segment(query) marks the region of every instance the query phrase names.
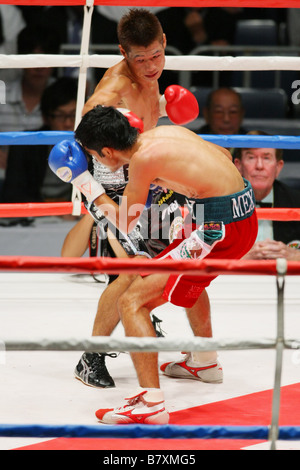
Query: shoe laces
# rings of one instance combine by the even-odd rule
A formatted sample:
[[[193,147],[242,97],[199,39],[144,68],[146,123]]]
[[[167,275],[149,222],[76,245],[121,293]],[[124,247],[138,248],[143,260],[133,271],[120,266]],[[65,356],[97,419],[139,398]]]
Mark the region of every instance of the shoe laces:
[[[162,329],[160,323],[163,321],[161,320],[153,314],[152,315],[152,324],[153,326],[157,337],[164,337],[164,334],[166,334]]]
[[[115,358],[119,355],[115,353],[94,353],[91,360],[91,366],[92,370],[107,370],[106,368],[105,361],[105,357],[108,356],[114,358]]]
[[[126,408],[131,407],[140,408],[145,406],[146,404],[143,399],[142,396],[139,395],[139,396],[131,398],[128,399],[126,404],[119,408],[118,407],[118,411],[122,410],[126,410]]]
[[[141,403],[142,401],[140,396],[136,397],[135,397],[128,400],[127,405],[128,406],[135,406],[139,404],[141,405],[143,403]]]

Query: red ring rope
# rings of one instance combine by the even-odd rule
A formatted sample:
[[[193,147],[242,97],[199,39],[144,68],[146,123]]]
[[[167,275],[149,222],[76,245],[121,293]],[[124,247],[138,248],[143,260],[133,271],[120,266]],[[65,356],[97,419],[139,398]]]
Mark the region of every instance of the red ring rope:
[[[28,217],[51,216],[56,216],[72,214],[73,204],[72,202],[64,202],[62,203],[24,203],[4,204],[0,204],[0,217]],[[258,219],[282,221],[300,220],[300,208],[272,208],[270,209],[257,209]],[[82,203],[81,208],[81,213],[88,213]]]
[[[190,275],[209,275],[213,276],[226,274],[237,275],[277,275],[277,264],[276,260],[256,261],[258,260],[229,260],[225,259],[215,260],[182,260],[178,261],[172,260],[127,259],[123,258],[114,259],[101,257],[97,258],[72,258],[50,257],[5,256],[0,256],[0,271],[5,271],[46,272],[52,271],[70,273],[107,273],[111,274],[128,273],[182,273]],[[287,264],[287,275],[300,275],[300,262],[290,261]]]
[[[148,7],[146,6],[159,7],[163,6],[170,7],[236,7],[238,2],[239,7],[256,7],[261,8],[263,3],[259,0],[240,0],[237,2],[236,0],[158,0],[131,0],[129,3],[128,0],[94,0],[94,5],[128,6],[128,2],[132,7]],[[30,0],[30,6],[40,6],[44,5],[48,6],[53,5],[84,5],[89,2],[85,0]],[[299,0],[265,0],[262,7],[269,8],[299,8],[300,4]],[[28,0],[0,0],[0,4],[21,5],[28,5]]]
[[[28,217],[51,216],[57,216],[71,214],[73,209],[73,202],[64,202],[62,203],[28,203],[0,204],[0,217]],[[87,212],[83,204],[81,204],[81,213],[85,213]]]

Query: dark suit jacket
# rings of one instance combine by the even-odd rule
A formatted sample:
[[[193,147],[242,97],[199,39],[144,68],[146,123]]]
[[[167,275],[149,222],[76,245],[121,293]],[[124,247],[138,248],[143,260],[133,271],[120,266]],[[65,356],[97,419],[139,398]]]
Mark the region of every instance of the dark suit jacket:
[[[273,186],[274,192],[274,207],[279,208],[300,208],[300,191],[290,187],[283,183],[277,180],[276,179]],[[294,240],[300,240],[300,221],[293,221],[283,222],[273,221],[273,232],[274,240],[281,241],[286,244]]]
[[[197,134],[213,134],[213,133],[209,125],[207,124],[205,124],[196,131]],[[239,130],[238,134],[245,135],[248,131],[242,127]]]

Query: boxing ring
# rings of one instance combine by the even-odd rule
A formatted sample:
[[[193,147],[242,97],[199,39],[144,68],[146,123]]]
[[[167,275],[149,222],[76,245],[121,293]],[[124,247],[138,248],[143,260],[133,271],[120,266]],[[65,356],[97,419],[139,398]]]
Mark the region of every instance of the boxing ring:
[[[189,449],[189,441],[194,447],[199,440],[237,440],[267,442],[270,449],[276,449],[278,441],[293,441],[299,449],[300,422],[280,424],[280,408],[283,394],[291,385],[297,399],[299,376],[298,351],[300,347],[300,337],[296,314],[299,309],[297,290],[300,273],[300,262],[272,261],[195,260],[191,261],[127,260],[100,258],[72,258],[24,256],[0,256],[0,276],[3,291],[0,298],[0,320],[8,322],[13,334],[5,327],[1,329],[0,342],[0,364],[8,378],[6,384],[13,384],[11,392],[23,398],[17,379],[5,364],[11,354],[23,354],[28,359],[28,354],[55,354],[50,362],[52,366],[64,356],[69,357],[78,351],[119,351],[123,369],[117,392],[121,393],[135,375],[130,372],[124,374],[125,369],[130,371],[129,357],[121,351],[158,351],[163,354],[188,350],[219,350],[232,368],[222,398],[212,385],[205,384],[198,389],[205,397],[208,412],[210,404],[220,410],[218,403],[235,398],[230,386],[230,377],[239,358],[241,362],[247,353],[272,354],[273,366],[261,391],[252,384],[250,393],[270,392],[271,414],[256,424],[216,424],[200,412],[198,424],[190,424],[178,417],[179,410],[174,407],[171,424],[163,426],[136,425],[110,426],[98,425],[92,417],[79,423],[71,419],[59,425],[51,419],[45,421],[32,410],[35,421],[13,419],[9,425],[7,421],[0,422],[0,438],[64,438],[104,440],[108,438],[145,441],[152,438],[158,443],[162,439],[168,440],[168,449],[173,449],[171,441],[176,443],[175,449]],[[185,323],[175,330],[174,319],[178,315],[172,307],[166,307],[166,323],[169,334],[162,338],[124,338],[120,330],[110,338],[104,337],[91,338],[83,323],[90,326],[101,286],[89,281],[80,283],[80,279],[91,279],[90,274],[138,273],[143,271],[150,272],[178,273],[220,276],[209,289],[212,293],[212,317],[216,316],[217,332],[212,339],[196,338],[189,333],[185,336],[182,332],[187,331]],[[83,103],[87,67],[109,67],[120,60],[120,56],[88,55],[89,33],[93,5],[117,4],[122,5],[127,2],[95,1],[83,1],[45,2],[36,0],[32,5],[53,4],[85,5],[84,30],[80,55],[45,56],[41,55],[23,56],[0,56],[2,67],[79,67],[79,78],[77,123]],[[300,70],[300,57],[221,57],[166,57],[166,70]],[[35,309],[34,293],[40,301],[37,307],[46,309],[45,302],[53,302],[53,296],[57,295],[53,309],[58,308],[58,299],[67,305],[64,295],[75,295],[78,306],[71,305],[67,320],[72,324],[73,315],[81,322],[78,327],[70,328],[72,335],[66,335],[67,325],[57,334],[44,323],[43,328],[28,324],[14,311],[23,307],[30,319],[29,309]],[[28,217],[78,215],[85,212],[80,196],[75,193],[70,203],[0,204],[0,217]],[[223,304],[218,303],[218,294],[228,291],[233,284],[238,285],[242,295],[236,290],[231,294],[238,297],[236,312],[246,300],[255,310],[261,308],[267,319],[260,318],[258,310],[250,313],[262,329],[262,335],[240,335],[238,324],[242,328],[244,312],[240,312],[229,325],[222,316]],[[300,149],[300,138],[296,136],[209,136],[202,137],[225,147],[264,147]],[[60,132],[12,133],[0,133],[0,145],[42,144],[50,145],[66,138],[73,139],[73,133]],[[99,401],[109,399],[112,392],[93,390],[76,383],[71,392],[73,402],[77,399],[91,400],[99,409]],[[258,218],[273,220],[300,220],[300,209],[258,209]],[[194,391],[199,383],[188,384],[162,377],[162,386],[172,405],[177,391],[182,394],[192,386]],[[165,1],[164,6],[205,6],[205,2]],[[286,334],[286,303],[292,306],[292,317]],[[51,377],[58,387],[61,376],[54,378],[55,369],[49,377],[41,376],[51,388]],[[13,301],[17,298],[15,310],[10,310],[12,320],[6,319],[5,310]],[[191,390],[192,402],[182,405],[197,407],[200,398]],[[132,2],[133,6],[155,6],[158,2]],[[289,353],[288,376],[286,381],[284,355]],[[300,6],[300,1],[288,1],[283,7]],[[254,6],[257,2],[240,1],[240,6]],[[58,322],[63,313],[53,311],[54,319]],[[222,1],[216,6],[235,6],[230,2]],[[35,286],[46,290],[45,300]],[[0,3],[26,4],[20,0]],[[236,359],[225,355],[230,352],[236,353]],[[255,372],[247,362],[251,374],[255,377]],[[242,390],[245,396],[249,381]],[[108,365],[113,375],[113,362]],[[231,305],[225,295],[224,304]],[[49,293],[52,285],[58,289]],[[22,408],[16,403],[16,409],[20,412]],[[1,415],[10,416],[3,409]],[[19,321],[22,327],[16,328]],[[258,291],[260,296],[255,300]]]

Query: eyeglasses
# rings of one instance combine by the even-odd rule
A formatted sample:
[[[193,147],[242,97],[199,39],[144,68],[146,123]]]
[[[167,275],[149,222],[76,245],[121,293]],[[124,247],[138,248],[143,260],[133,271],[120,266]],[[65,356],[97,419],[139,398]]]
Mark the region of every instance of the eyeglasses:
[[[50,116],[51,118],[59,121],[64,122],[68,120],[70,120],[74,121],[76,116],[75,113],[65,114],[61,113],[57,114],[59,113],[55,114],[51,114]]]

